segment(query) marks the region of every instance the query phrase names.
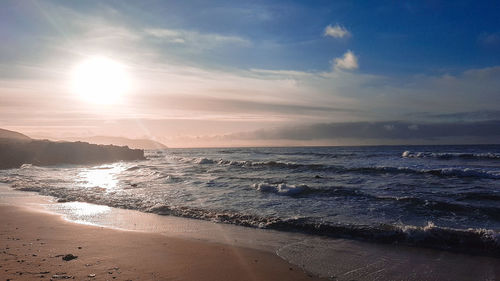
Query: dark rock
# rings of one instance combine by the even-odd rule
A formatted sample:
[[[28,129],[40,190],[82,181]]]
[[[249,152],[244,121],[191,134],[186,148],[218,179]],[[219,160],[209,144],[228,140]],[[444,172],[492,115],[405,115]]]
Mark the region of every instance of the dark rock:
[[[68,261],[78,258],[78,256],[75,256],[71,254],[68,254],[64,256],[61,258],[65,261]]]
[[[131,149],[125,146],[103,145],[90,144],[85,142],[54,142],[46,140],[33,140],[21,142],[0,141],[0,169],[18,168],[25,164],[30,164],[40,166],[67,164],[96,164],[109,163],[119,161],[144,160],[144,150],[138,149]]]

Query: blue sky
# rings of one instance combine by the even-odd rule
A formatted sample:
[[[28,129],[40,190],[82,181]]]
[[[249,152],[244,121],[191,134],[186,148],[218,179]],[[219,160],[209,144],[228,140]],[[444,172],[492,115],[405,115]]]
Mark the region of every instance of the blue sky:
[[[284,126],[299,123],[305,126],[318,123],[403,121],[408,122],[439,122],[438,116],[447,116],[444,121],[464,121],[456,116],[496,116],[500,99],[500,26],[498,1],[428,1],[5,1],[0,12],[0,89],[4,102],[0,125],[39,134],[57,125],[67,133],[49,136],[77,135],[81,126],[88,128],[85,134],[99,134],[110,130],[94,124],[102,121],[123,123],[126,118],[140,120],[144,135],[172,142],[173,136],[157,128],[158,120],[175,132],[176,137],[197,138],[208,135],[226,134]],[[136,84],[120,110],[101,107],[99,112],[94,106],[74,101],[65,85],[68,73],[79,62],[96,55],[108,57],[126,65]],[[169,124],[174,121],[200,120],[191,131]],[[42,117],[42,123],[36,126],[32,123],[31,107],[37,107]],[[59,110],[52,105],[68,102],[72,105]],[[197,133],[208,119],[212,123],[206,131]],[[111,130],[116,135],[126,135],[124,130]],[[20,118],[19,108],[27,110]]]
[[[147,27],[194,30],[203,33],[213,33],[240,37],[251,41],[252,45],[230,50],[216,50],[199,58],[201,63],[244,68],[286,69],[305,70],[324,70],[330,67],[328,61],[340,55],[347,49],[353,50],[363,61],[359,71],[373,73],[396,74],[432,73],[485,67],[500,64],[500,37],[498,13],[500,6],[498,1],[257,1],[110,1],[106,2],[96,1],[52,1],[50,5],[57,5],[86,14],[104,17],[115,23],[134,28]],[[38,56],[43,50],[43,46],[36,46],[36,37],[44,34],[64,37],[64,33],[72,33],[66,26],[59,26],[58,17],[48,8],[47,2],[24,2],[12,1],[4,5],[2,17],[2,33],[12,45],[3,47],[2,59],[7,61],[12,53],[4,50],[15,47],[26,48],[28,55]],[[325,27],[330,24],[343,26],[353,35],[348,38],[339,40],[322,36]],[[120,13],[112,15],[108,9],[114,9]]]

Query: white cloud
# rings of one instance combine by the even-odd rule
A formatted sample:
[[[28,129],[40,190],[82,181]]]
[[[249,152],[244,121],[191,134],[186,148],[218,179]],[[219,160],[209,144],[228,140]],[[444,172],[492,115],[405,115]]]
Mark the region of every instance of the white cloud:
[[[185,40],[182,38],[175,38],[171,40],[172,43],[176,43],[183,44],[185,43]]]
[[[251,45],[250,41],[244,38],[236,36],[231,36],[212,33],[203,33],[189,30],[157,28],[144,29],[145,34],[151,36],[162,39],[168,42],[173,43],[184,43],[200,47],[210,48],[222,44],[234,44],[238,45],[247,46]]]
[[[329,25],[325,28],[324,32],[324,36],[329,36],[335,38],[341,38],[348,37],[352,34],[350,32],[343,27],[337,24],[338,25],[333,26]]]
[[[178,31],[170,29],[156,29],[150,28],[152,29],[146,29],[145,32],[150,35],[157,37],[163,38],[178,37],[181,35]]]
[[[357,57],[352,51],[348,50],[342,57],[334,59],[334,68],[337,69],[353,70],[358,68],[359,67],[358,63],[358,59]]]

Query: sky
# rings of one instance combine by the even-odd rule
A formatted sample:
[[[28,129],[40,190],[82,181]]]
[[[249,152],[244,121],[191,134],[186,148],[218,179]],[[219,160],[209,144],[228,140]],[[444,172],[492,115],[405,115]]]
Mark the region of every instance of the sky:
[[[500,2],[494,1],[149,1],[7,1],[0,2],[0,127],[21,132],[36,138],[60,139],[101,135],[154,139],[172,147],[319,145],[500,143]],[[83,71],[76,70],[96,59],[111,61]],[[116,99],[111,99],[110,92],[122,89]]]

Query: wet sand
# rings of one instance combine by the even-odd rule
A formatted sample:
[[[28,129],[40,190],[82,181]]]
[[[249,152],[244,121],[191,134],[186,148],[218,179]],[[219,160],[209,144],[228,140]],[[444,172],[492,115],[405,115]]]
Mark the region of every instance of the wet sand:
[[[63,220],[60,216],[31,210],[27,208],[8,205],[0,205],[0,279],[5,280],[62,280],[66,279],[85,280],[320,280],[268,252],[196,240],[168,237],[159,234],[117,230],[95,226],[77,224]],[[67,262],[63,259],[68,253],[78,257]]]

